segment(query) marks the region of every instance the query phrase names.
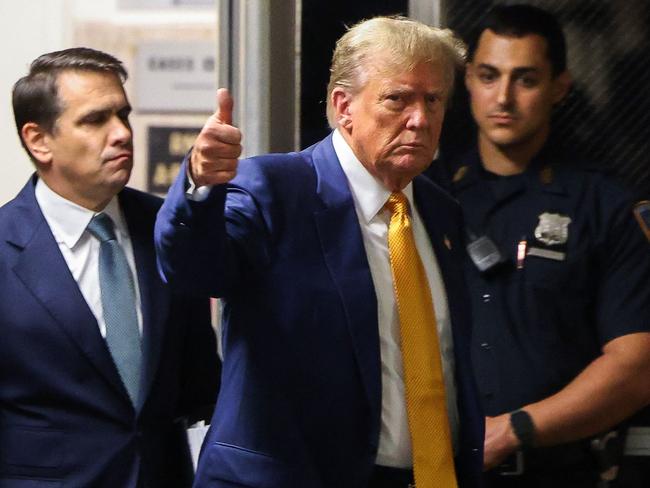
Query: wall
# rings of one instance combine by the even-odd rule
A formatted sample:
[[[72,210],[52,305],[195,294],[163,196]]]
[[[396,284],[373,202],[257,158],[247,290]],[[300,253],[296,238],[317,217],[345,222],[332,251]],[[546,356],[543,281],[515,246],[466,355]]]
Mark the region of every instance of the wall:
[[[23,150],[16,133],[11,106],[11,90],[16,80],[25,74],[31,60],[44,52],[63,48],[66,44],[69,30],[67,17],[64,8],[68,2],[64,0],[5,1],[0,4],[0,45],[4,46],[3,68],[0,72],[0,94],[2,94],[2,123],[0,123],[0,147],[2,147],[3,160],[0,164],[0,205],[12,198],[24,184],[33,169],[30,161]]]
[[[141,40],[169,38],[199,40],[216,39],[216,13],[214,8],[168,8],[129,10],[119,9],[117,0],[3,0],[0,4],[0,45],[4,46],[3,68],[0,72],[0,92],[4,98],[0,131],[0,146],[3,150],[3,160],[0,166],[0,206],[8,201],[19,191],[33,170],[32,165],[20,144],[15,128],[11,106],[11,89],[16,80],[26,73],[30,62],[40,54],[77,45],[86,45],[111,52],[124,61],[132,76],[126,87],[131,96],[134,74],[132,67],[137,43]],[[136,113],[132,119],[135,135],[135,168],[130,185],[145,190],[146,163],[145,142],[146,127],[151,124],[170,125],[201,125],[206,118],[206,114],[182,115],[153,115],[141,116]]]

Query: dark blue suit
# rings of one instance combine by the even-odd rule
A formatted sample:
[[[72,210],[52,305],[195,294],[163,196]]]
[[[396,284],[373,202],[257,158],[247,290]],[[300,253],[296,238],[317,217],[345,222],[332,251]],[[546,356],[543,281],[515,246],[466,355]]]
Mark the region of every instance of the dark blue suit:
[[[135,488],[138,477],[141,487],[152,488],[189,486],[192,480],[191,461],[185,438],[183,417],[213,403],[216,392],[219,368],[214,335],[209,323],[207,301],[172,297],[157,274],[153,246],[153,224],[161,199],[125,188],[119,196],[132,239],[142,301],[143,323],[143,367],[140,405],[133,407],[94,318],[69,270],[34,196],[34,176],[15,199],[0,209],[0,488],[88,487]]]
[[[195,485],[202,488],[251,487],[280,488],[364,488],[375,462],[379,436],[381,407],[381,371],[376,297],[355,209],[348,185],[329,137],[303,152],[259,157],[241,161],[237,177],[228,185],[214,187],[205,202],[189,202],[185,197],[182,175],[174,184],[157,220],[156,236],[162,272],[175,286],[224,297],[223,323],[224,365],[221,394],[203,450]],[[459,208],[428,180],[418,177],[413,184],[416,202],[433,243],[445,281],[454,328],[459,408],[461,419],[461,448],[456,459],[461,488],[478,487],[482,460],[483,418],[478,408],[469,363],[467,301],[458,262],[462,252]],[[446,235],[451,242],[451,251],[443,244]]]

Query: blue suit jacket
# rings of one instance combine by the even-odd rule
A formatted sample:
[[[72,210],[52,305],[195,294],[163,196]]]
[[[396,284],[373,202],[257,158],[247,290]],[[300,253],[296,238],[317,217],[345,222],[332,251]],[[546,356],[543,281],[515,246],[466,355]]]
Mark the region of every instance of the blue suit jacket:
[[[167,279],[179,287],[224,297],[223,323],[224,365],[221,390],[210,431],[204,444],[195,486],[203,488],[248,487],[283,488],[365,488],[377,454],[381,407],[381,373],[376,297],[353,201],[329,137],[304,152],[251,158],[240,162],[238,176],[228,185],[214,187],[205,202],[191,202],[185,198],[184,167],[163,205],[156,224],[156,239],[161,269]],[[462,251],[460,213],[456,205],[427,179],[418,177],[414,182],[415,199],[434,246],[445,281],[453,323],[461,429],[457,467],[461,488],[479,486],[482,460],[483,418],[479,411],[469,363],[467,301],[458,260]],[[451,244],[451,251],[443,243],[447,237]]]
[[[34,197],[35,176],[13,200],[0,210],[0,488],[90,487],[135,488],[138,475],[146,487],[179,487],[192,485],[191,461],[185,438],[183,416],[215,402],[219,368],[214,334],[210,326],[206,300],[172,297],[157,273],[153,245],[153,224],[161,199],[126,188],[120,195],[120,202],[131,234],[142,300],[144,368],[140,405],[133,407],[94,318],[68,268]]]

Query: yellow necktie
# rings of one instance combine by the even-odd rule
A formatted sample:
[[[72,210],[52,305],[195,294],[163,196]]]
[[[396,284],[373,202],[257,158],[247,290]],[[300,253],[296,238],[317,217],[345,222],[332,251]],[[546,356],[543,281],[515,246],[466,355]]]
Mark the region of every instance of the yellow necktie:
[[[418,488],[457,488],[454,464],[442,366],[435,315],[430,290],[423,266],[416,248],[409,213],[409,204],[402,192],[391,194],[386,205],[391,212],[388,234],[389,251],[399,317],[408,421],[412,444],[415,483]]]

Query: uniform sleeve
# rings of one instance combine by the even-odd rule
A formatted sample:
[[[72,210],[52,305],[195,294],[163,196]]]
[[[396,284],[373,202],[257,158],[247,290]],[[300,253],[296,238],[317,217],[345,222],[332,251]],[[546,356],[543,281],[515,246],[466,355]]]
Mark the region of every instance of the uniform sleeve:
[[[601,341],[603,344],[617,337],[632,333],[650,331],[650,246],[633,215],[632,206],[626,197],[614,189],[606,188],[602,190],[600,214],[607,216],[601,221],[603,237],[598,262],[593,264],[599,267],[599,272],[601,277],[595,304],[597,325]]]

